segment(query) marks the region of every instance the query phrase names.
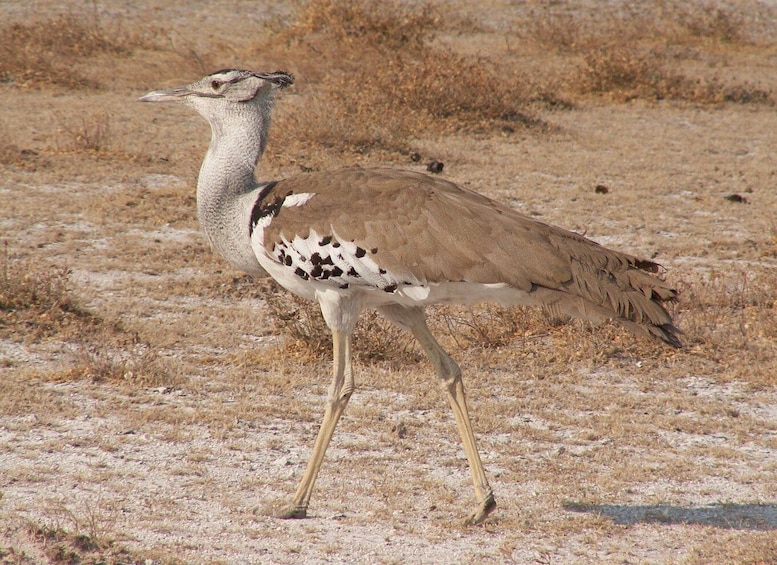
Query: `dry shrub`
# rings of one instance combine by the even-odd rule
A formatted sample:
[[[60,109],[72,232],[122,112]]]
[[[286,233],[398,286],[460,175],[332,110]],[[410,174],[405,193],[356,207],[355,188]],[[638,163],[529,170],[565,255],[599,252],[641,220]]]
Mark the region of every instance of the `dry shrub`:
[[[723,380],[740,380],[756,386],[774,386],[777,382],[777,289],[773,273],[765,272],[713,272],[706,276],[691,276],[682,282],[682,295],[680,325],[684,332],[688,354],[705,363],[700,371],[710,371],[714,376]]]
[[[16,339],[36,339],[57,334],[78,335],[92,331],[103,323],[99,318],[81,307],[73,296],[70,270],[49,265],[43,265],[31,260],[10,260],[6,243],[0,267],[0,334]]]
[[[681,73],[670,70],[670,63],[664,51],[654,49],[647,51],[637,47],[613,43],[596,48],[589,52],[569,80],[570,88],[584,94],[606,94],[621,102],[639,98],[652,100],[671,99],[706,104],[717,104],[727,102],[765,104],[774,104],[771,92],[748,83],[738,84],[727,84],[716,77],[710,79],[690,78]]]
[[[707,3],[676,4],[658,3],[626,6],[618,12],[601,11],[593,15],[564,13],[547,8],[518,23],[516,34],[529,44],[558,55],[564,82],[570,92],[578,94],[605,94],[620,102],[637,98],[654,100],[661,99],[681,100],[707,104],[728,102],[770,104],[774,102],[771,92],[754,85],[727,83],[718,78],[688,76],[678,68],[678,61],[684,58],[697,58],[700,51],[707,51],[710,58],[723,57],[720,45],[724,43],[729,51],[750,43],[748,29],[759,27],[755,22],[749,22],[735,11]],[[769,36],[766,30],[760,34]]]
[[[460,128],[493,127],[520,127],[541,124],[522,107],[527,102],[516,82],[500,77],[494,66],[487,62],[470,60],[447,51],[438,51],[411,57],[398,53],[387,54],[379,69],[360,69],[326,80],[310,104],[285,119],[293,125],[296,138],[304,142],[339,149],[361,152],[377,147],[394,151],[407,150],[410,137]]]
[[[155,558],[154,553],[129,550],[111,539],[108,529],[113,527],[112,520],[88,508],[86,518],[79,518],[69,511],[61,512],[73,527],[62,526],[60,516],[48,523],[39,523],[27,522],[24,527],[27,531],[24,537],[29,540],[26,551],[12,547],[0,548],[0,558],[4,558],[3,563],[32,563],[36,560],[29,555],[43,555],[51,564],[109,564],[113,565],[135,563],[153,563],[161,565],[178,565],[183,562],[171,557]],[[92,532],[98,532],[100,537],[95,537]],[[8,529],[12,529],[12,524],[8,524]]]
[[[369,2],[362,0],[309,0],[299,11],[295,22],[283,33],[287,39],[301,41],[310,39],[312,35],[323,34],[327,43],[332,39],[338,47],[349,44],[378,46],[385,49],[395,50],[401,48],[415,51],[422,50],[427,40],[434,34],[431,30],[439,25],[440,18],[429,5],[413,10],[408,6],[391,1],[383,2]],[[351,57],[357,56],[359,52],[350,52]]]
[[[667,71],[661,58],[656,52],[644,52],[636,48],[613,43],[593,49],[586,55],[577,75],[572,81],[578,91],[585,93],[608,93],[622,100],[641,98],[659,99],[665,98],[678,91],[685,79]]]
[[[763,89],[749,83],[745,83],[732,85],[722,85],[716,80],[708,83],[704,86],[704,92],[706,92],[710,100],[716,102],[730,102],[744,104],[765,104],[772,105],[776,102],[771,91]],[[701,85],[702,81],[697,81],[696,85]],[[703,96],[698,96],[699,100],[703,99]]]
[[[122,54],[142,44],[147,40],[141,36],[124,33],[119,29],[109,29],[96,17],[84,17],[72,15],[64,15],[53,18],[41,20],[31,23],[13,23],[0,29],[0,82],[16,82],[23,86],[57,85],[72,88],[91,86],[88,81],[74,70],[74,65],[84,58],[103,53]]]
[[[104,153],[108,151],[111,143],[110,116],[105,112],[89,116],[79,116],[75,118],[67,119],[61,116],[57,116],[58,126],[58,132],[63,141],[60,149],[65,152],[82,153]]]
[[[326,325],[317,304],[287,292],[275,283],[270,282],[264,294],[264,300],[269,312],[272,322],[274,331],[287,337],[294,343],[310,351],[322,355],[331,352],[332,346],[331,332]]]
[[[48,559],[53,563],[81,563],[84,557],[94,557],[96,552],[99,552],[100,548],[87,534],[74,533],[68,532],[60,527],[52,525],[37,525],[29,524],[28,529],[33,539],[40,542]]]
[[[317,303],[303,299],[284,290],[273,282],[268,284],[263,296],[273,324],[274,331],[285,336],[289,341],[284,350],[289,355],[294,356],[305,355],[328,358],[332,350],[332,335],[324,320]],[[371,311],[363,313],[354,331],[353,340],[354,355],[362,361],[417,362],[420,358],[415,348],[411,337],[375,312]]]
[[[743,17],[737,12],[726,7],[713,4],[703,4],[699,5],[682,3],[677,3],[670,12],[672,22],[681,30],[695,38],[700,38],[727,43],[743,43],[747,41],[747,25]]]
[[[466,349],[470,347],[493,348],[507,346],[518,338],[534,333],[542,332],[547,329],[547,323],[538,323],[543,310],[503,306],[489,303],[475,307],[442,306],[435,308],[430,316],[431,324],[436,334],[449,337],[459,349]]]
[[[565,13],[559,13],[546,9],[539,13],[532,12],[529,16],[520,22],[515,32],[523,41],[527,41],[543,49],[548,49],[557,54],[562,55],[578,54],[590,48],[596,41],[596,36],[603,34],[601,29],[594,31],[590,30],[591,22],[580,17]]]
[[[399,104],[402,108],[418,113],[416,128],[422,129],[426,120],[444,120],[451,119],[469,124],[481,125],[480,122],[506,121],[527,124],[536,123],[521,109],[526,98],[516,77],[506,76],[488,61],[466,58],[447,51],[421,53],[418,58],[404,59],[399,55],[389,61],[388,70],[369,81],[369,76],[364,76],[362,82],[387,96],[386,105]]]
[[[141,341],[136,335],[130,336],[122,335],[118,336],[106,335],[71,348],[72,365],[64,371],[48,374],[47,379],[51,381],[60,382],[87,380],[93,383],[123,384],[133,388],[138,387],[168,387],[173,388],[181,385],[183,379],[179,373],[148,344]]]
[[[419,10],[405,4],[386,2],[377,3],[353,0],[343,3],[332,0],[314,0],[301,8],[296,20],[281,37],[299,53],[298,60],[316,60],[316,67],[302,68],[306,82],[315,88],[315,94],[291,115],[281,117],[281,127],[292,132],[289,136],[306,144],[359,152],[377,148],[399,151],[407,149],[410,138],[419,134],[464,128],[469,129],[508,124],[520,127],[538,123],[526,110],[527,94],[517,74],[505,72],[492,62],[459,55],[447,49],[433,46],[431,40],[441,18],[429,6]],[[265,53],[271,46],[263,45],[257,50]]]

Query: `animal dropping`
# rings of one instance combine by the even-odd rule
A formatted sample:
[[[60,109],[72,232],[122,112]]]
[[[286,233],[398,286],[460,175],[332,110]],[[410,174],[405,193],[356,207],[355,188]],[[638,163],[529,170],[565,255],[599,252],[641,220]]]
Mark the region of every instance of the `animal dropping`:
[[[361,311],[372,307],[415,337],[429,357],[452,408],[472,476],[476,504],[466,523],[479,524],[496,508],[495,499],[478,452],[468,411],[460,368],[440,346],[427,327],[423,309],[430,304],[473,304],[491,300],[507,304],[544,306],[552,316],[569,315],[597,322],[611,319],[638,334],[679,347],[678,332],[663,304],[676,299],[676,292],[655,275],[658,264],[603,247],[579,235],[538,221],[493,200],[444,180],[415,172],[384,168],[310,172],[296,177],[257,183],[253,172],[266,146],[275,95],[295,81],[287,72],[256,72],[226,68],[183,87],[151,92],[139,99],[145,102],[178,102],[199,112],[211,125],[212,139],[200,171],[197,187],[197,214],[210,244],[234,267],[254,275],[268,274],[289,291],[318,303],[333,337],[333,375],[323,419],[307,468],[293,497],[278,518],[305,518],[314,485],[337,423],[356,387],[350,358],[353,328]]]
[[[736,193],[725,196],[725,199],[731,202],[738,203],[749,204],[749,200],[745,197],[739,194]]]
[[[445,164],[437,160],[433,160],[427,164],[427,171],[431,172],[435,174],[438,174],[442,172]]]

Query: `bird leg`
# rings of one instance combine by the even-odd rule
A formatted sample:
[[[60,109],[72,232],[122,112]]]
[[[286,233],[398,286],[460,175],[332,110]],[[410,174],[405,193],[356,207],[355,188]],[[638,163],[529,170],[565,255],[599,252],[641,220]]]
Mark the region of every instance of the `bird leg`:
[[[423,318],[421,311],[409,325],[412,333],[424,349],[432,362],[448,396],[462,441],[472,475],[478,507],[476,511],[465,521],[465,525],[475,525],[481,523],[492,512],[496,505],[493,493],[488,483],[480,457],[476,447],[476,443],[467,408],[460,368],[456,363],[441,347],[429,330]],[[406,317],[405,324],[409,321]]]
[[[305,472],[291,503],[277,513],[276,517],[285,519],[294,518],[305,518],[311,494],[327,448],[333,435],[336,425],[346,406],[354,389],[354,382],[351,363],[351,333],[333,330],[333,379],[329,389],[327,405],[321,426],[314,444],[313,450]]]

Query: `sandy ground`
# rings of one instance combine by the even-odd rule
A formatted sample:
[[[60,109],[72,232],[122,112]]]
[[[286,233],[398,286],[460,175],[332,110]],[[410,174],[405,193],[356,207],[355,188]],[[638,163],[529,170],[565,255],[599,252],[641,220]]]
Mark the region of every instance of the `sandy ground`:
[[[0,338],[0,378],[4,383],[0,417],[0,560],[10,563],[55,561],[39,528],[86,534],[105,548],[128,548],[123,562],[176,563],[698,563],[777,562],[777,383],[764,378],[752,383],[695,339],[700,316],[678,309],[680,326],[685,323],[690,352],[675,354],[617,333],[621,353],[603,360],[570,359],[552,349],[560,344],[589,353],[611,345],[582,323],[566,330],[572,341],[528,335],[503,348],[453,350],[463,368],[481,452],[499,505],[491,521],[470,530],[458,525],[473,504],[468,470],[449,410],[426,363],[361,362],[357,366],[358,389],[328,451],[307,521],[279,521],[263,514],[289,497],[303,471],[323,409],[329,370],[327,358],[283,356],[259,287],[231,270],[207,249],[195,220],[192,185],[208,140],[207,124],[180,108],[164,112],[131,101],[147,90],[175,82],[160,69],[157,83],[93,93],[28,90],[0,84],[4,126],[19,147],[38,150],[38,166],[1,165],[0,235],[11,257],[48,268],[68,267],[80,305],[139,334],[142,344],[126,349],[152,347],[175,376],[150,384],[73,378],[66,370],[79,363],[82,342],[58,335],[36,339],[19,327]],[[707,277],[713,293],[743,293],[736,280],[776,280],[777,116],[773,106],[730,104],[711,106],[666,102],[605,103],[592,101],[564,111],[539,111],[548,128],[512,134],[449,135],[415,140],[416,151],[445,162],[445,177],[604,244],[659,261],[687,295]],[[57,150],[55,120],[64,112],[93,107],[110,112],[115,133],[130,150],[141,144],[154,159],[151,165],[118,156],[81,156]],[[175,28],[199,21],[208,38],[256,13],[241,2],[159,7]],[[755,80],[777,83],[774,53],[769,62],[742,70]],[[292,174],[299,168],[279,158],[258,177]],[[22,21],[34,14],[21,4],[7,3],[1,12]],[[773,353],[773,335],[749,336]],[[278,111],[290,111],[298,95],[291,92]],[[746,196],[747,205],[724,199],[734,193]],[[125,6],[129,22],[142,15]],[[285,143],[282,131],[270,143]],[[767,303],[762,316],[776,315]]]

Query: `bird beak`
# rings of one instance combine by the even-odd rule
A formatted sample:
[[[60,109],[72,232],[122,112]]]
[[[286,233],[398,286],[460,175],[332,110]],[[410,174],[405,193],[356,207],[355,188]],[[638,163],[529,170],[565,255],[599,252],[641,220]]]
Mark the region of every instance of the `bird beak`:
[[[179,101],[186,96],[192,93],[188,88],[184,87],[174,88],[175,89],[153,91],[139,98],[138,101],[145,102],[170,102]]]

